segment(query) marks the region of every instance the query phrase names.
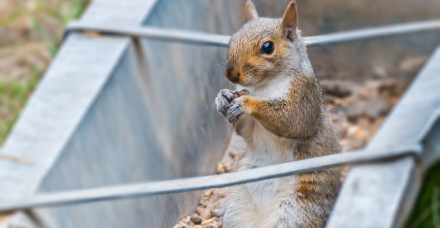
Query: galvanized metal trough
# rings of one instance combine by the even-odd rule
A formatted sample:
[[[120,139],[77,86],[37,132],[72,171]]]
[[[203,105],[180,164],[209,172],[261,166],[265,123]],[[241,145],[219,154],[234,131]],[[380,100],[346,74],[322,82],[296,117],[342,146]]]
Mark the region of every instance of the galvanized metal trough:
[[[223,71],[216,66],[225,62],[228,37],[243,24],[241,11],[244,1],[214,1],[94,0],[79,22],[71,25],[59,53],[19,119],[3,148],[2,153],[31,161],[29,164],[0,159],[0,211],[9,211],[7,215],[0,217],[0,228],[12,225],[28,227],[171,227],[181,215],[192,211],[200,194],[191,190],[223,186],[308,171],[313,169],[349,163],[382,162],[362,164],[351,169],[344,184],[328,223],[327,227],[400,227],[405,221],[419,187],[424,170],[436,161],[440,152],[438,112],[440,105],[440,49],[435,52],[365,151],[329,158],[321,158],[264,168],[243,176],[233,174],[171,182],[167,180],[212,174],[229,141],[232,129],[215,110],[213,99],[220,88],[233,88],[223,77]],[[341,79],[360,80],[365,76],[374,74],[373,65],[378,64],[391,74],[412,77],[411,72],[399,72],[395,66],[405,57],[399,52],[408,51],[416,54],[427,54],[434,50],[440,39],[440,32],[426,32],[440,29],[439,20],[420,23],[305,38],[308,46],[334,45],[310,49],[310,57],[320,78],[332,77],[328,72],[337,72]],[[440,1],[428,1],[424,4],[406,2],[403,6],[398,0],[374,1],[367,3],[326,0],[320,2],[298,1],[302,28],[307,35],[395,23],[439,18]],[[261,15],[279,18],[288,1],[262,1],[255,1]],[[92,35],[84,31],[96,30],[102,33]],[[364,40],[378,37],[389,37],[381,40]],[[337,44],[348,41],[354,41],[349,44]],[[413,12],[415,6],[420,10]]]

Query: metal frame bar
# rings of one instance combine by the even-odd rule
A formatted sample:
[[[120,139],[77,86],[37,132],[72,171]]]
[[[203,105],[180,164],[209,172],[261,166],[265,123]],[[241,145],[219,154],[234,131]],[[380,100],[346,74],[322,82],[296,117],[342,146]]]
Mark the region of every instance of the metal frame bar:
[[[121,26],[87,23],[80,21],[75,21],[68,24],[65,30],[65,35],[72,32],[93,31],[108,34],[136,37],[156,39],[171,41],[192,43],[217,46],[227,47],[229,42],[230,36],[181,30],[150,27],[128,26],[121,27]],[[309,47],[318,46],[370,39],[388,37],[413,33],[426,32],[436,30],[440,30],[440,20],[430,20],[432,21],[415,22],[369,28],[360,29],[307,37],[303,37],[305,44]]]
[[[148,196],[183,192],[200,190],[212,188],[224,187],[275,178],[302,173],[309,172],[319,169],[351,164],[386,161],[410,156],[419,157],[422,151],[421,145],[412,145],[387,149],[386,152],[382,151],[377,151],[361,150],[324,156],[258,168],[223,174],[164,181],[142,183],[120,186],[116,186],[74,191],[36,195],[27,199],[17,200],[19,201],[3,202],[0,205],[0,212],[6,212],[35,207],[83,203],[132,197]]]

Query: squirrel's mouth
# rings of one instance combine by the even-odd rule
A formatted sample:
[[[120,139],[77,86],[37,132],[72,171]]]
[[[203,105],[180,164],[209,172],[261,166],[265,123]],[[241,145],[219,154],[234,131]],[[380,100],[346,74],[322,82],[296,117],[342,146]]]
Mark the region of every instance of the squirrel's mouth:
[[[241,75],[239,76],[241,77],[231,78],[227,77],[228,80],[234,84],[237,84],[243,86],[247,86],[249,84],[248,80],[246,80],[247,78]]]
[[[227,79],[231,82],[235,84],[239,84],[241,80],[240,79],[240,74],[237,76],[231,76],[227,75]]]
[[[255,75],[250,72],[245,70],[243,71],[231,68],[230,67],[227,71],[226,69],[225,75],[228,80],[234,84],[237,84],[243,86],[250,87],[254,87],[261,83],[263,77],[258,77],[258,75]]]

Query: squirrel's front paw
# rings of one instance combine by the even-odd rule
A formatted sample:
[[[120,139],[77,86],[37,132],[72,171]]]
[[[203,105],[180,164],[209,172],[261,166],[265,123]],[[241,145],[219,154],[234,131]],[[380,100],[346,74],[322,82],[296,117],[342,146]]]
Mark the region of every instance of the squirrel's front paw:
[[[232,105],[231,102],[235,97],[234,92],[227,89],[223,89],[221,90],[220,90],[215,100],[216,105],[219,112],[226,116],[228,110],[231,106]]]
[[[241,104],[241,99],[237,99],[233,101],[231,106],[228,110],[226,114],[226,117],[230,123],[235,123],[238,119],[244,112],[244,111]]]

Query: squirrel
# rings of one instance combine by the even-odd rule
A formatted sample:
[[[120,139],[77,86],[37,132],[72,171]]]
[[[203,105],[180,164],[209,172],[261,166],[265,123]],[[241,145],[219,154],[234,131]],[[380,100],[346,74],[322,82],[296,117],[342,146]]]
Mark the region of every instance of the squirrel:
[[[215,100],[218,111],[226,117],[246,143],[247,151],[241,165],[240,170],[332,154],[341,150],[335,128],[323,100],[323,93],[308,57],[306,47],[301,37],[301,32],[297,27],[297,7],[295,1],[289,2],[282,19],[260,18],[252,1],[247,1],[244,10],[246,22],[230,39],[225,72],[226,79],[237,85],[237,92],[226,89],[220,90]],[[297,175],[233,186],[224,206],[223,223],[224,228],[269,227],[324,227],[338,193],[340,185],[340,171],[337,167]]]

